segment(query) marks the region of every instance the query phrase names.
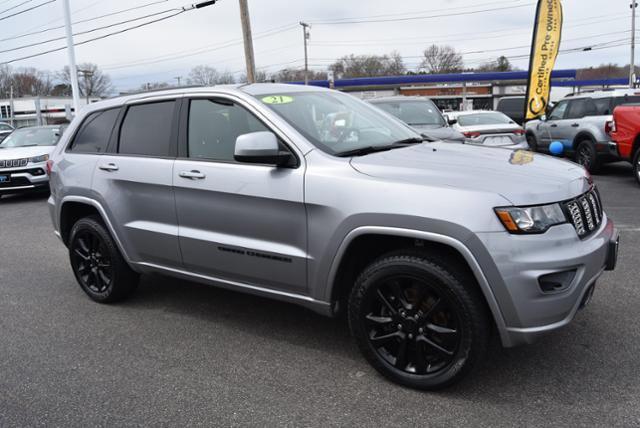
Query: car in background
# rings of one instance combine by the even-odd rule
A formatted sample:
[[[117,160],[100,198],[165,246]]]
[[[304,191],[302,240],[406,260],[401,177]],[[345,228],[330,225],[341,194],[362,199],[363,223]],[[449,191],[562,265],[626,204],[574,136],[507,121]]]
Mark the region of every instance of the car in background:
[[[51,154],[63,133],[65,126],[58,125],[24,128],[14,130],[0,145],[0,197],[6,194],[18,193],[36,190],[48,190],[49,186],[48,168],[47,163]]]
[[[504,114],[510,118],[518,124],[523,125],[524,123],[525,100],[525,96],[508,96],[500,99],[497,104],[495,110]]]
[[[613,120],[607,124],[612,140],[616,143],[619,157],[632,163],[634,175],[640,185],[640,104],[630,104],[617,107],[614,111]]]
[[[369,100],[370,103],[397,118],[413,128],[427,138],[434,141],[442,140],[462,142],[465,140],[464,136],[449,126],[448,122],[435,104],[430,99],[421,97],[396,96]]]
[[[14,131],[14,127],[8,124],[0,122],[0,142],[1,142]]]
[[[616,144],[608,133],[607,123],[613,121],[613,111],[618,106],[640,102],[640,91],[632,89],[597,91],[567,96],[556,104],[549,114],[538,120],[531,121],[526,124],[526,134],[529,144],[534,151],[548,152],[551,142],[560,141],[564,146],[566,155],[587,169],[590,173],[597,173],[603,164],[620,160]]]
[[[529,148],[525,137],[525,133],[524,129],[510,118],[502,113],[494,111],[488,111],[474,110],[476,111],[453,112],[447,114],[448,120],[456,130],[463,134],[468,144],[475,144],[487,147],[499,147],[520,150],[528,150]]]

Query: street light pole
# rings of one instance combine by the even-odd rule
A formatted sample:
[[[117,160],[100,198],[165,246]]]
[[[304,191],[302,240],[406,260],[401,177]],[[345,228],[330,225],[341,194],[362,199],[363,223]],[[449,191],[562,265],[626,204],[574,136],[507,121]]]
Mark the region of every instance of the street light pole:
[[[71,16],[69,0],[62,0],[65,23],[69,67],[69,71],[71,83],[74,108],[75,114],[77,115],[80,109],[79,104],[80,104],[79,97],[79,88],[76,63],[74,44],[71,20]]]
[[[247,73],[247,80],[250,84],[256,82],[256,70],[252,37],[250,18],[248,7],[247,0],[239,0],[241,20],[243,33],[245,54]]]
[[[174,77],[175,80],[177,80],[178,86],[179,87],[181,87],[181,83],[182,77],[180,76]]]
[[[636,9],[638,5],[637,0],[632,0],[631,8],[632,12],[632,19],[631,42],[631,55],[629,75],[629,82],[630,88],[635,88],[635,59],[636,29]]]
[[[310,25],[304,22],[299,22],[303,29],[304,47],[304,52],[305,74],[305,85],[309,85],[309,80],[308,59],[308,41],[310,37],[309,29]]]

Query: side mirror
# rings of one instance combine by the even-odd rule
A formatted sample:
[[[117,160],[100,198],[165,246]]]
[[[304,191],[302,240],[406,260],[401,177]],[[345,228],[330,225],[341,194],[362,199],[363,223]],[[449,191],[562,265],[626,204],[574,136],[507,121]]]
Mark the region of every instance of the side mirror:
[[[238,136],[235,144],[234,159],[239,162],[257,164],[267,164],[279,166],[285,166],[290,165],[293,158],[290,152],[284,152],[279,150],[279,144],[276,135],[271,132],[256,132]]]
[[[448,117],[447,121],[450,127],[451,126],[452,126],[458,123],[458,120],[457,119],[449,118]]]
[[[540,118],[540,119],[542,122],[546,122],[548,119],[547,115],[542,115]]]

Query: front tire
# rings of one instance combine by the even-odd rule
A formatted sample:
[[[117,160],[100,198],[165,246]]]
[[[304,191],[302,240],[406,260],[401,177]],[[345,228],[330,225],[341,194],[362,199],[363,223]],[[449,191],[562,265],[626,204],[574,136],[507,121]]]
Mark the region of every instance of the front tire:
[[[528,133],[526,135],[526,140],[528,144],[531,151],[534,152],[538,152],[539,150],[538,144],[535,135]]]
[[[576,149],[575,162],[579,164],[592,174],[596,174],[600,169],[601,165],[597,155],[595,144],[591,140],[587,139],[579,142]]]
[[[634,175],[637,182],[640,184],[640,148],[637,148],[632,162]]]
[[[486,306],[474,282],[445,261],[417,253],[406,252],[384,256],[366,268],[357,280],[349,299],[349,322],[351,330],[362,353],[372,366],[390,380],[408,387],[425,390],[436,390],[449,386],[463,378],[485,354],[490,336],[490,324]]]
[[[113,239],[98,217],[88,217],[79,220],[72,228],[69,243],[69,254],[72,268],[75,276],[80,286],[91,299],[100,303],[112,303],[125,299],[136,289],[139,277],[128,265],[120,253]]]

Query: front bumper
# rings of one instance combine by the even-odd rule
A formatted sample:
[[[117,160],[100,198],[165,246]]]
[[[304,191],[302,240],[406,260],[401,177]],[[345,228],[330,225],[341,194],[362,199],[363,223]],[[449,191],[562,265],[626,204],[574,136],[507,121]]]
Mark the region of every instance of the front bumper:
[[[611,220],[606,217],[597,233],[584,240],[579,239],[573,226],[568,224],[557,226],[540,235],[511,235],[507,233],[480,233],[479,237],[491,255],[497,269],[493,278],[488,278],[506,325],[501,337],[505,346],[514,346],[533,342],[541,335],[569,324],[579,309],[587,303],[597,280],[605,270],[613,270],[617,261],[618,235]]]
[[[0,181],[0,194],[10,194],[19,193],[37,190],[44,190],[48,189],[49,183],[49,178],[46,172],[46,163],[42,163],[32,164],[31,163],[24,167],[14,168],[6,168],[0,169],[0,176],[8,177],[8,181]]]

